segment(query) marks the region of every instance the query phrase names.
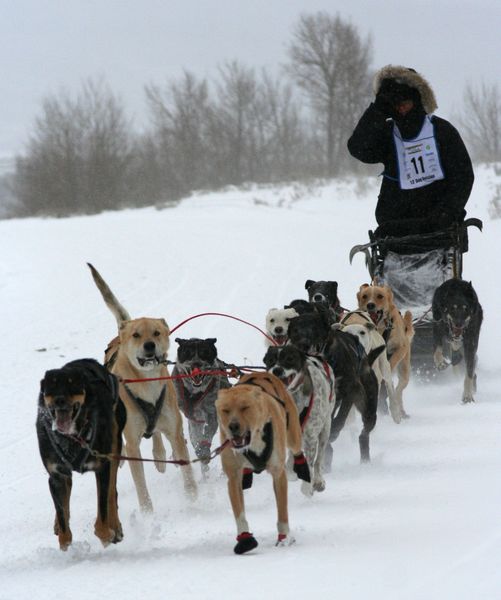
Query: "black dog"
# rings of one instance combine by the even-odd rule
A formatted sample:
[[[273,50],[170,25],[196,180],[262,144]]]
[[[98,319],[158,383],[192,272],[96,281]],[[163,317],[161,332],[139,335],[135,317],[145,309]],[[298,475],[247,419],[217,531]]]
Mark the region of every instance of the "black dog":
[[[313,303],[320,303],[326,305],[331,312],[332,322],[336,323],[340,320],[343,310],[340,305],[340,301],[337,295],[338,285],[337,281],[319,281],[307,280],[305,283],[305,288],[308,293],[309,301]]]
[[[294,299],[288,305],[284,305],[284,309],[293,308],[297,313],[299,315],[306,313],[312,313],[316,312],[315,307],[312,303],[306,300],[302,299]]]
[[[318,307],[317,313],[306,313],[292,319],[289,326],[289,341],[306,354],[323,356],[332,367],[336,383],[336,406],[331,426],[330,441],[335,441],[344,426],[351,408],[354,404],[362,416],[363,429],[359,437],[361,459],[364,463],[370,460],[369,435],[376,423],[377,414],[378,386],[377,379],[371,367],[372,362],[384,351],[384,345],[374,350],[367,356],[363,348],[356,337],[340,330],[331,329],[329,316],[323,307]],[[329,463],[333,453],[328,447]]]
[[[483,318],[483,312],[476,293],[471,283],[456,279],[451,279],[446,281],[436,289],[432,300],[434,360],[438,369],[444,369],[450,364],[455,365],[461,362],[464,356],[466,370],[462,400],[464,404],[474,401],[473,393],[476,389],[476,373],[477,351],[481,326]]]
[[[189,375],[189,377],[174,378],[179,407],[188,421],[190,439],[197,457],[203,461],[202,470],[207,471],[212,441],[218,426],[215,403],[219,389],[232,387],[225,374],[211,375],[206,375],[200,372],[211,371],[223,371],[227,365],[217,357],[216,338],[201,339],[197,338],[185,339],[175,338],[178,344],[177,359],[172,375]]]
[[[104,545],[121,541],[123,537],[122,528],[118,515],[117,495],[116,486],[118,459],[109,459],[93,454],[120,456],[122,447],[122,433],[126,419],[125,409],[118,396],[118,380],[94,359],[81,359],[69,363],[61,368],[47,371],[41,383],[36,426],[41,457],[49,476],[49,486],[56,511],[54,533],[58,536],[60,548],[65,551],[73,540],[69,524],[72,472],[96,471],[98,510],[94,532]]]

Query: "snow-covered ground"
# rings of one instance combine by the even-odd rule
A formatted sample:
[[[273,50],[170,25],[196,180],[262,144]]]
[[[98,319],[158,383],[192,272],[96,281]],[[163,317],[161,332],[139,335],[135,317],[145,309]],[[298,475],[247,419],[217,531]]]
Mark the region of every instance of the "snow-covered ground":
[[[2,300],[2,363],[0,415],[0,600],[69,598],[158,599],[272,599],[315,598],[409,600],[498,600],[501,596],[501,370],[499,346],[500,317],[501,223],[487,217],[495,179],[492,171],[480,169],[469,206],[469,215],[484,219],[484,233],[471,231],[469,253],[465,255],[464,278],[471,279],[486,312],[479,352],[477,403],[461,406],[462,381],[446,374],[442,384],[410,385],[403,400],[412,418],[399,425],[381,417],[371,437],[372,464],[359,465],[358,423],[347,428],[336,443],[334,463],[325,492],[307,500],[295,482],[290,485],[290,520],[297,544],[286,548],[274,548],[276,516],[270,478],[263,473],[246,494],[249,523],[260,544],[257,550],[241,558],[233,554],[235,527],[218,458],[212,463],[209,482],[200,484],[199,498],[193,505],[184,499],[179,471],[169,466],[165,475],[146,465],[146,474],[155,509],[153,517],[140,514],[128,466],[119,471],[119,505],[125,536],[123,543],[103,549],[92,531],[96,507],[94,476],[75,474],[72,499],[73,546],[66,553],[60,552],[52,530],[54,512],[38,450],[34,426],[39,381],[46,370],[80,357],[100,357],[117,328],[92,281],[86,262],[93,262],[132,316],[164,316],[172,327],[191,315],[211,311],[229,313],[263,327],[266,310],[305,296],[305,279],[337,279],[343,306],[354,306],[358,285],[369,280],[360,254],[350,267],[347,254],[352,245],[367,241],[379,182],[340,182],[313,187],[256,188],[193,196],[174,208],[133,210],[71,219],[31,219],[0,222],[0,296]],[[176,335],[218,338],[219,356],[237,364],[261,364],[265,340],[254,328],[220,317],[204,317],[187,323]]]

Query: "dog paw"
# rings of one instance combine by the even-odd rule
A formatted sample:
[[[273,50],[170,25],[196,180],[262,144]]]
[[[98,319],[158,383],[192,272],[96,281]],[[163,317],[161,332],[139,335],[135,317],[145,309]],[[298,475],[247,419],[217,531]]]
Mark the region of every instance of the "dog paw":
[[[289,535],[283,534],[278,534],[277,542],[276,542],[275,546],[278,547],[284,547],[292,545],[296,542],[295,538]]]
[[[435,361],[435,365],[437,369],[437,370],[442,371],[446,369],[450,366],[451,363],[444,358],[445,359],[443,359],[439,361]]]
[[[474,397],[471,395],[464,395],[462,399],[462,403],[464,404],[473,403],[475,402]]]
[[[326,484],[324,480],[323,479],[319,479],[313,483],[313,487],[314,491],[318,492],[322,492],[325,491],[326,487]]]
[[[258,542],[251,533],[247,532],[243,532],[237,536],[237,543],[234,548],[234,552],[240,555],[248,552],[252,550],[258,546]]]
[[[302,452],[295,456],[294,457],[294,464],[293,469],[299,478],[307,482],[311,481],[310,473],[308,464],[304,455]]]
[[[111,543],[115,544],[120,542],[122,541],[124,536],[123,533],[122,525],[120,523],[115,527],[114,532],[114,536],[112,540],[111,539]]]
[[[154,465],[158,472],[163,473],[165,473],[166,469],[166,464],[164,463],[159,462],[155,461]]]
[[[248,489],[252,487],[253,479],[253,471],[252,469],[244,468],[243,470],[242,483],[242,488],[243,490]]]
[[[303,481],[301,485],[301,492],[307,497],[312,497],[314,492],[314,489],[311,483],[304,481]]]

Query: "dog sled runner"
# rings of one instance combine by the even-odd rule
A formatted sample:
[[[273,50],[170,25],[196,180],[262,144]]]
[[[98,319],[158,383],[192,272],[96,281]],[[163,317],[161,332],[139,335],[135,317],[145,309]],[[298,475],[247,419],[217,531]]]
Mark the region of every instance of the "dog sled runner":
[[[388,285],[393,291],[395,303],[402,313],[409,309],[412,313],[415,334],[412,345],[411,365],[414,372],[422,379],[431,379],[437,373],[433,363],[433,327],[431,306],[434,292],[445,280],[462,277],[463,255],[468,249],[467,229],[472,226],[482,230],[482,220],[471,218],[444,231],[398,237],[379,237],[373,232],[369,230],[369,243],[354,246],[350,252],[350,264],[357,252],[363,252],[371,280],[379,285]]]

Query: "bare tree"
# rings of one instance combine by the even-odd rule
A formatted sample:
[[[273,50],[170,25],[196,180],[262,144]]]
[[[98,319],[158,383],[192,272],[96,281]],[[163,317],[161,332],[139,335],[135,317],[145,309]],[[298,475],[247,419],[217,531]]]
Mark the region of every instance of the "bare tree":
[[[255,167],[250,160],[251,148],[255,145],[256,125],[255,119],[257,96],[257,83],[253,69],[247,68],[236,61],[226,63],[219,68],[220,80],[216,83],[218,103],[213,118],[213,133],[214,126],[218,128],[223,138],[222,148],[224,152],[221,166],[229,183],[238,184],[246,180],[252,180],[255,173]]]
[[[464,133],[465,138],[474,160],[480,162],[501,162],[501,94],[497,84],[488,85],[483,82],[479,89],[475,89],[471,84],[466,85],[464,93],[464,110],[458,121]]]
[[[322,126],[325,131],[325,160],[328,175],[333,175],[338,172],[342,163],[346,161],[345,143],[358,117],[368,100],[370,91],[370,75],[369,70],[372,59],[372,44],[369,36],[363,41],[355,26],[325,12],[319,12],[312,15],[305,14],[301,16],[293,34],[293,40],[289,47],[290,63],[286,69],[310,100],[312,108],[321,119]]]
[[[17,158],[14,179],[14,191],[26,214],[54,214],[91,213],[107,208],[115,208],[126,203],[128,186],[127,172],[130,155],[129,126],[122,105],[102,80],[94,81],[87,80],[75,100],[65,92],[46,98],[42,104],[42,113],[35,121],[35,126],[25,154]]]
[[[207,82],[196,78],[192,73],[185,71],[180,81],[171,81],[164,89],[154,85],[145,86],[146,96],[154,128],[153,136],[156,142],[164,175],[164,188],[168,196],[177,197],[189,191],[206,185],[211,168],[207,136],[211,106]]]

